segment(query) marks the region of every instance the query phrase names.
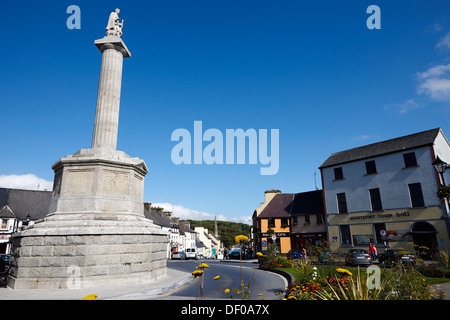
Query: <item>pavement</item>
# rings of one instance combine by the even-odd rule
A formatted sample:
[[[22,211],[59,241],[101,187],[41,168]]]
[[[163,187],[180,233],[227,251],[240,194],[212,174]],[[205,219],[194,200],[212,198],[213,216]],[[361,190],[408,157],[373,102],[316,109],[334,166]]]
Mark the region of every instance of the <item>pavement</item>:
[[[432,285],[433,289],[439,290],[446,294],[446,295],[443,300],[450,300],[450,282],[445,282],[440,284]]]
[[[151,283],[143,285],[138,285],[122,287],[115,286],[81,289],[22,289],[0,288],[0,300],[82,300],[86,295],[97,294],[97,300],[171,300],[175,299],[192,300],[196,300],[198,297],[176,297],[176,295],[168,295],[193,280],[192,273],[177,270],[167,267],[167,275],[162,277]],[[446,294],[445,300],[450,300],[450,282],[446,282],[432,286],[435,290],[440,290]],[[221,260],[222,262],[239,263],[239,260]],[[241,261],[244,263],[257,263],[255,259]]]
[[[162,299],[170,293],[193,280],[193,275],[189,273],[167,268],[167,275],[160,278],[150,284],[121,287],[116,286],[81,289],[22,289],[0,288],[0,300],[82,300],[86,295],[97,294],[97,300],[143,300]]]
[[[185,297],[167,296],[194,279],[191,273],[177,270],[168,267],[166,276],[161,277],[150,284],[119,287],[118,286],[86,288],[87,289],[22,289],[0,288],[0,300],[81,300],[88,295],[95,294],[98,296],[96,300],[169,300],[178,299],[195,300],[199,297]],[[242,260],[243,263],[257,263],[257,259]],[[222,262],[239,263],[239,260],[221,260]]]

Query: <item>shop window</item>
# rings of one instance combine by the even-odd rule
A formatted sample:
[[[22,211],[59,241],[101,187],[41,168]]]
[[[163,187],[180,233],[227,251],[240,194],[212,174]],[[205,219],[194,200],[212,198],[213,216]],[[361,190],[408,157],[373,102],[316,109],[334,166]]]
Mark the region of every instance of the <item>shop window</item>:
[[[7,221],[9,220],[4,219],[0,219],[1,223],[1,229],[7,229]]]
[[[417,166],[417,162],[416,157],[414,152],[410,152],[412,153],[407,153],[403,154],[404,161],[405,167],[405,168],[410,167],[412,167]]]
[[[334,172],[335,180],[339,180],[344,179],[342,167],[337,167],[339,168],[334,168]]]
[[[424,200],[422,191],[420,183],[413,183],[415,184],[410,184],[408,185],[410,194],[411,202],[412,207],[423,207],[424,205]]]
[[[340,226],[341,244],[344,245],[351,245],[351,237],[350,226],[348,225],[342,225]]]
[[[373,236],[371,235],[353,235],[353,245],[356,246],[361,246],[368,247],[373,241]]]
[[[374,188],[376,189],[371,189],[369,190],[371,203],[372,209],[372,211],[382,210],[382,206],[380,193],[379,188]]]
[[[337,193],[338,211],[340,213],[347,213],[347,206],[345,193],[339,193],[338,195]]]

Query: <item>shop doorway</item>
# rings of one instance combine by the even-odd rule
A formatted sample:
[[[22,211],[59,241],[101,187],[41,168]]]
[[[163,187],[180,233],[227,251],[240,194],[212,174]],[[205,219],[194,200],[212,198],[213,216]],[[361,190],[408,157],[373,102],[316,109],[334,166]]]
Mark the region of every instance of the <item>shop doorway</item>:
[[[420,258],[429,260],[439,251],[436,234],[436,230],[430,223],[426,222],[417,222],[412,226],[411,230],[413,241],[416,251]]]
[[[6,254],[7,252],[6,253],[7,247],[7,243],[0,243],[0,254]]]

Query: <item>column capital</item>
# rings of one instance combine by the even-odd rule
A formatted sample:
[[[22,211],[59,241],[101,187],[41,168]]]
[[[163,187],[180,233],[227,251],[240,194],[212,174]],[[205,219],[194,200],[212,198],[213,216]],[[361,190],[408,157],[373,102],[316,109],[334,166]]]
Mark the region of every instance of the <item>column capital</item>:
[[[104,37],[104,38],[97,40],[95,40],[95,44],[99,50],[103,53],[104,50],[109,49],[114,49],[122,53],[123,57],[126,58],[131,57],[131,54],[127,47],[121,38],[117,37]]]

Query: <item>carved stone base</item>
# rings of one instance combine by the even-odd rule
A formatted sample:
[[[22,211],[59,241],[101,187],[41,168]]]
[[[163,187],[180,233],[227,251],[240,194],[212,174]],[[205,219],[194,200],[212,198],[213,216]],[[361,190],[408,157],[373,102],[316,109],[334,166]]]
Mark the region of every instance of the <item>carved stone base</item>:
[[[134,215],[65,214],[49,216],[32,228],[25,230],[20,233],[13,235],[12,274],[8,279],[8,286],[15,289],[66,289],[87,288],[99,286],[144,284],[166,275],[167,234],[163,232],[152,224],[150,220]]]

